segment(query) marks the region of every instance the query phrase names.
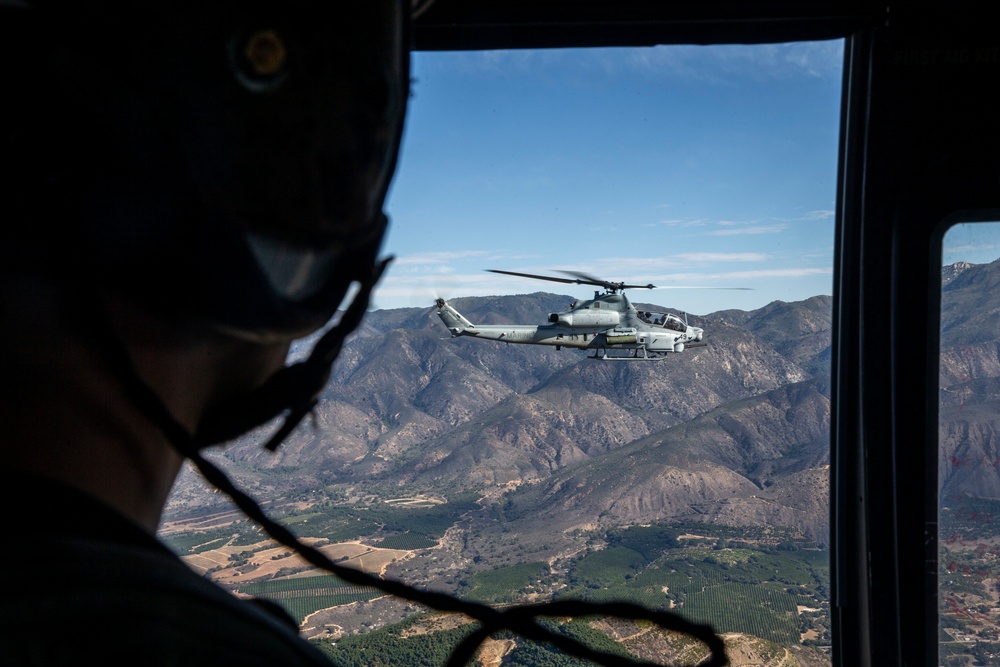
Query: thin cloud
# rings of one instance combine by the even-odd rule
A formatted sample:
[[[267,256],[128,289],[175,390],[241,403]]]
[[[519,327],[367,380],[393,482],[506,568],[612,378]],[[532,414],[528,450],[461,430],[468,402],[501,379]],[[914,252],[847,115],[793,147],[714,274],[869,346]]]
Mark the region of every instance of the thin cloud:
[[[832,276],[832,267],[807,267],[787,268],[766,268],[737,271],[711,272],[700,272],[692,271],[644,276],[641,281],[647,280],[659,286],[669,288],[706,285],[711,286],[718,286],[723,285],[745,287],[753,287],[753,281],[772,279],[804,278],[818,276]]]
[[[415,273],[395,274],[391,270],[376,287],[373,293],[373,302],[377,308],[420,307],[429,307],[437,297],[450,298],[464,296],[483,296],[497,294],[512,294],[516,291],[499,289],[495,275],[484,272],[474,272],[451,270],[447,272],[440,272],[429,270]]]
[[[521,50],[497,50],[453,55],[442,67],[467,74],[486,73],[502,76],[522,75],[525,71],[537,75],[541,68],[556,66],[591,76],[597,74],[613,79],[629,73],[637,73],[654,78],[696,81],[718,85],[739,85],[747,80],[840,79],[843,60],[843,43],[840,39],[831,41],[774,44],[686,45],[666,45],[644,48],[592,48]],[[418,72],[431,63],[417,53]]]
[[[775,234],[784,231],[789,226],[786,224],[773,224],[771,225],[755,225],[740,227],[736,227],[725,229],[719,229],[706,232],[707,235],[714,236],[760,235],[763,234]]]
[[[802,219],[811,221],[820,220],[829,220],[835,216],[835,210],[814,210],[806,213]]]
[[[949,253],[955,253],[978,252],[990,250],[997,248],[997,244],[964,244],[966,245],[946,246],[942,252]]]
[[[664,219],[656,222],[655,225],[674,227],[694,227],[703,226],[708,223],[706,219]]]
[[[760,262],[769,260],[769,256],[764,253],[745,252],[739,253],[701,252],[691,252],[674,255],[673,258],[681,261],[700,262]]]
[[[429,308],[436,297],[452,298],[470,296],[485,296],[523,294],[544,291],[582,296],[588,288],[575,285],[552,283],[513,276],[499,277],[484,271],[441,274],[428,273],[421,276],[386,276],[377,287],[372,297],[376,308],[416,307]],[[629,273],[631,263],[626,258],[608,259],[595,263],[583,271],[596,277],[612,280],[624,279],[639,284],[650,283],[667,288],[683,288],[724,289],[728,287],[754,288],[764,281],[772,280],[791,281],[822,277],[832,278],[832,267],[767,268],[738,271],[665,273],[649,274]],[[557,270],[517,267],[518,271],[561,277]],[[648,270],[650,259],[642,260]],[[611,266],[614,271],[604,271]]]
[[[399,256],[393,261],[393,266],[433,266],[447,264],[452,262],[475,258],[480,258],[488,255],[488,251],[474,250],[466,250],[462,251],[442,251],[412,254]]]
[[[722,274],[717,274],[711,278],[734,280],[744,280],[778,278],[801,278],[811,276],[832,275],[833,271],[832,267],[805,267],[801,268],[782,268],[762,269],[743,271],[729,272]]]
[[[801,78],[840,79],[843,60],[843,43],[839,40],[819,42],[774,44],[697,46],[693,45],[665,46],[634,51],[626,62],[634,69],[648,72],[652,75],[699,81],[715,84],[738,84],[747,80],[787,80]]]

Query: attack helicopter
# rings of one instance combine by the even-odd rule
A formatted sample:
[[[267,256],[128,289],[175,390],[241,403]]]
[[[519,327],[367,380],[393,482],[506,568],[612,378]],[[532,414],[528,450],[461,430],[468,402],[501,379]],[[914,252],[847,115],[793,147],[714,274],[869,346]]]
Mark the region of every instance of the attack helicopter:
[[[705,346],[703,329],[689,325],[686,319],[672,313],[638,310],[625,295],[625,289],[658,289],[654,284],[637,285],[602,280],[586,274],[572,271],[559,271],[572,278],[565,278],[491,269],[490,272],[570,284],[593,285],[604,289],[596,291],[593,299],[573,303],[568,311],[549,314],[547,323],[539,325],[475,325],[442,298],[435,300],[437,314],[454,337],[470,336],[478,339],[517,344],[550,345],[559,350],[563,347],[594,351],[590,359],[609,360],[661,360],[669,353],[679,353],[688,348]]]

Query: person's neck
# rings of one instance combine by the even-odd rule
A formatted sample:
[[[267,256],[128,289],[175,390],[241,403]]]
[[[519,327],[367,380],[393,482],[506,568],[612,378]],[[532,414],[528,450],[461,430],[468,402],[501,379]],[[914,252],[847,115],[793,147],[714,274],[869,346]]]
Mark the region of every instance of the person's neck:
[[[27,279],[2,285],[2,328],[0,358],[0,438],[7,465],[58,480],[93,496],[136,521],[151,532],[155,531],[164,505],[182,461],[161,431],[134,406],[100,352],[85,335],[80,335],[81,323],[68,317],[63,292],[44,281]],[[190,424],[192,415],[182,414],[177,417]]]
[[[157,422],[139,408],[136,398],[125,391],[128,381],[108,358],[111,345],[122,345],[141,381],[154,391],[178,425],[194,434],[207,409],[244,394],[262,383],[284,364],[287,344],[259,345],[218,335],[193,326],[180,324],[123,300],[109,298],[93,303],[87,312],[71,299],[77,294],[46,281],[27,279],[0,285],[0,321],[11,325],[0,329],[0,415],[0,441],[12,466],[63,481],[100,499],[155,532],[167,498],[183,461]],[[88,323],[79,318],[108,318]]]
[[[5,409],[11,409],[0,429],[10,466],[55,479],[91,495],[154,532],[182,461],[157,428],[128,404],[114,382],[96,378],[91,382],[39,375],[22,383],[20,397],[14,396]]]

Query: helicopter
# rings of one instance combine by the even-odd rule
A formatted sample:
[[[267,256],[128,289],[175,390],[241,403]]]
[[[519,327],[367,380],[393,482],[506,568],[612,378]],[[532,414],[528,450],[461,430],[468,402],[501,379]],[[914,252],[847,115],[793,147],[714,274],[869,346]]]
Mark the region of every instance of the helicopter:
[[[687,319],[668,312],[656,312],[637,309],[624,294],[625,289],[658,289],[654,284],[635,285],[598,279],[587,274],[573,271],[559,271],[573,278],[564,278],[493,269],[489,272],[571,284],[583,284],[601,287],[604,291],[596,290],[593,299],[573,303],[567,311],[549,314],[547,323],[539,325],[504,324],[498,325],[475,325],[442,298],[438,298],[435,303],[437,314],[454,337],[467,336],[485,340],[517,344],[550,345],[560,350],[564,347],[583,350],[593,350],[594,354],[587,358],[603,360],[656,360],[665,358],[667,354],[683,352],[686,348],[706,346],[703,328],[688,325]]]

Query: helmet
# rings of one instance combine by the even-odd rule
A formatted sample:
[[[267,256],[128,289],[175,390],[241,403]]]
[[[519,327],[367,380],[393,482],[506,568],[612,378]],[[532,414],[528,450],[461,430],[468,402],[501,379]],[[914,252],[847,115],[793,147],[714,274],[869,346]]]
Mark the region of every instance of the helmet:
[[[398,153],[408,88],[408,3],[403,0],[370,0],[332,5],[304,0],[282,2],[245,0],[75,3],[68,0],[31,0],[5,12],[4,47],[7,62],[21,63],[13,77],[18,103],[0,111],[7,165],[15,165],[6,206],[22,212],[14,243],[8,243],[4,265],[66,274],[224,333],[260,342],[288,341],[318,329],[332,317],[352,283],[370,277],[387,223],[382,208]]]
[[[188,440],[139,378],[113,332],[97,313],[91,316],[111,362],[136,399],[187,456],[201,446],[229,440],[287,410],[290,429],[314,403],[345,336],[359,321],[370,291],[385,265],[375,261],[388,223],[382,209],[398,154],[409,82],[409,8],[407,0],[367,0],[333,6],[313,0],[130,1],[1,0],[0,53],[13,67],[7,80],[10,104],[0,105],[5,170],[3,206],[14,212],[6,243],[0,245],[0,272],[36,272],[82,291],[105,291],[157,310],[174,320],[260,343],[285,343],[322,327],[332,317],[354,281],[363,287],[333,336],[328,332],[307,363],[287,367],[251,394],[206,416],[194,440]]]

